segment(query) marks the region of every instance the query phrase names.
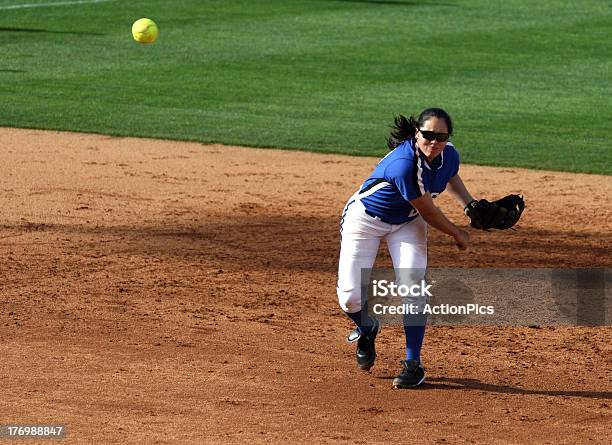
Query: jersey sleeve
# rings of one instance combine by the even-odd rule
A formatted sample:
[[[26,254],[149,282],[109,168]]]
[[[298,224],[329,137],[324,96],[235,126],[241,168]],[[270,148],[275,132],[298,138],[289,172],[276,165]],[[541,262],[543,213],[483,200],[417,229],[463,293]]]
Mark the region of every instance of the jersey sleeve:
[[[459,152],[455,149],[454,145],[450,144],[450,149],[448,155],[452,168],[451,172],[452,170],[451,178],[457,175],[459,171],[460,161],[460,156]]]
[[[385,168],[385,179],[396,187],[402,196],[407,201],[411,201],[423,195],[428,191],[422,178],[422,165],[418,162],[421,160],[417,157],[413,159],[405,158],[400,158],[393,161]]]

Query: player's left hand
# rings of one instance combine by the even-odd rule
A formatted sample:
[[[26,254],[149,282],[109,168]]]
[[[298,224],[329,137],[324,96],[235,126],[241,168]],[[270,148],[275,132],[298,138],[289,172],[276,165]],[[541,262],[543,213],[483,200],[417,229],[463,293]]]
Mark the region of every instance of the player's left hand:
[[[519,195],[508,195],[503,198],[492,202],[487,201],[486,199],[474,200],[465,207],[464,211],[471,221],[471,227],[484,230],[494,229],[505,230],[513,227],[519,220],[525,207],[525,203],[523,197]]]

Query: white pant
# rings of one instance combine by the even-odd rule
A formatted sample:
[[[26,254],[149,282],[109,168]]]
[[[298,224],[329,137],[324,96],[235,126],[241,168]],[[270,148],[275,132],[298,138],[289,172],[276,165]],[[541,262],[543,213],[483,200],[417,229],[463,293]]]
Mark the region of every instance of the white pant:
[[[361,310],[361,291],[362,269],[371,269],[375,262],[381,238],[385,239],[392,259],[394,268],[420,270],[421,277],[411,276],[412,280],[418,281],[424,278],[424,274],[427,264],[427,224],[420,216],[409,222],[397,225],[386,223],[365,213],[365,208],[356,194],[350,200],[344,210],[341,222],[341,245],[339,261],[337,291],[340,306],[346,312],[353,313]]]

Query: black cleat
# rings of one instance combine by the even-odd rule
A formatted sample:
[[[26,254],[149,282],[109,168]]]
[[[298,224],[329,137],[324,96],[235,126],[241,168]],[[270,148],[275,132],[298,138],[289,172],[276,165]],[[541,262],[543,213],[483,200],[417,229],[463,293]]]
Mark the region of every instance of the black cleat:
[[[372,318],[373,322],[372,328],[368,334],[363,334],[357,328],[349,334],[347,341],[352,342],[357,341],[356,358],[358,367],[363,370],[369,370],[374,364],[376,358],[375,343],[376,336],[377,336],[381,329],[380,323],[376,318]]]
[[[401,373],[393,380],[393,387],[397,389],[406,388],[412,388],[420,386],[425,380],[425,374],[424,369],[419,360],[407,360],[401,362],[403,366]]]

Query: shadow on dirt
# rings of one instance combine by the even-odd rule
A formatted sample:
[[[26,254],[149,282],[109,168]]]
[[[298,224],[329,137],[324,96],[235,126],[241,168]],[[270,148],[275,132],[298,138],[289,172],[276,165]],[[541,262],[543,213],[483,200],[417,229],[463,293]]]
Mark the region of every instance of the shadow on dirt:
[[[482,382],[476,379],[454,378],[438,377],[440,378],[430,378],[424,388],[437,389],[474,390],[509,394],[532,395],[560,396],[567,397],[579,397],[599,399],[612,399],[612,392],[606,391],[595,391],[547,390],[529,389],[503,385],[496,385]]]
[[[12,239],[18,236],[23,243],[23,235],[29,232],[45,232],[50,238],[69,239],[72,244],[81,245],[98,256],[133,255],[162,259],[169,258],[187,263],[216,264],[224,269],[249,270],[265,270],[269,269],[314,272],[328,272],[336,270],[337,255],[339,250],[338,221],[304,216],[294,218],[238,215],[220,219],[212,217],[203,218],[202,222],[187,226],[169,221],[155,226],[132,227],[128,226],[95,227],[84,225],[29,224],[0,226],[0,252],[3,245],[10,245]]]
[[[253,270],[272,269],[313,272],[336,272],[339,247],[338,222],[336,218],[299,215],[236,214],[232,216],[228,215],[201,217],[199,221],[167,220],[139,227],[129,226],[58,225],[28,223],[0,226],[0,247],[10,244],[11,238],[38,231],[49,232],[76,245],[86,244],[87,248],[105,256],[128,254],[161,259],[170,257],[183,262],[218,264],[228,269]],[[612,235],[544,231],[525,228],[521,232],[485,234],[474,238],[474,243],[469,254],[459,254],[446,236],[434,232],[430,235],[429,262],[432,267],[484,268],[489,267],[536,267],[559,268],[582,267],[610,267]],[[389,257],[380,255],[377,266],[386,266]],[[387,250],[383,240],[381,249]]]

